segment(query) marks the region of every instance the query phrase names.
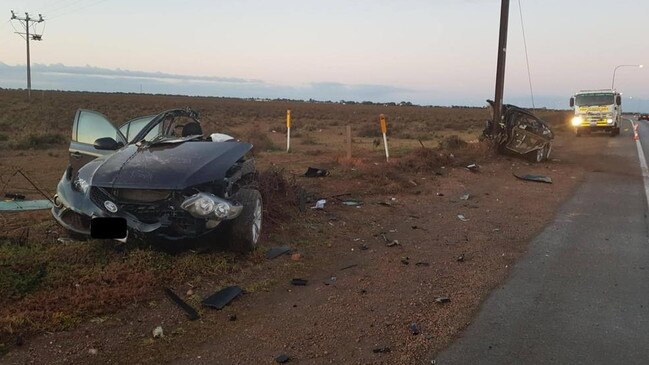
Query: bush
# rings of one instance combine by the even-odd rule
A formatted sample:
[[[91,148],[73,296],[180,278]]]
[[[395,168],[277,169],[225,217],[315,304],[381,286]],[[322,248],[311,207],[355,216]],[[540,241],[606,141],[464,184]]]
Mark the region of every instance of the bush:
[[[53,145],[59,145],[67,143],[67,139],[64,135],[53,133],[55,134],[31,134],[21,139],[13,145],[14,148],[21,149],[28,149],[32,148],[37,149],[45,149],[50,147]]]
[[[242,141],[250,143],[253,145],[253,152],[264,151],[269,151],[280,150],[273,142],[267,134],[261,131],[260,127],[255,127],[248,130],[243,134]]]

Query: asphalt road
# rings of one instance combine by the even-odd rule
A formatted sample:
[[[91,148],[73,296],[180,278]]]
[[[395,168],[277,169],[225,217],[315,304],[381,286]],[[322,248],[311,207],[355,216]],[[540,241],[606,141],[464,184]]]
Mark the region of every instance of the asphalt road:
[[[476,319],[464,332],[461,338],[436,357],[437,364],[649,364],[649,245],[647,223],[647,200],[636,146],[629,127],[621,136],[607,140],[604,153],[625,163],[591,171],[572,198],[562,206],[555,219],[531,244],[529,251],[515,266],[506,284],[495,290],[484,303]],[[642,121],[638,131],[645,151],[649,151],[649,123]]]

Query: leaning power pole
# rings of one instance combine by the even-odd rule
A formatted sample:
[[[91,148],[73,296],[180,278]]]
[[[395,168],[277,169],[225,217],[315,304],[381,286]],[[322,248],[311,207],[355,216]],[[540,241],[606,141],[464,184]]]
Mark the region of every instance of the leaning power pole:
[[[492,136],[496,136],[500,129],[500,124],[502,120],[502,111],[504,88],[505,69],[508,26],[509,4],[509,0],[502,0],[501,5],[499,40],[496,78],[495,95],[493,111],[493,121],[491,133]]]
[[[31,78],[30,55],[30,38],[35,41],[42,41],[42,34],[30,34],[30,22],[35,23],[40,23],[45,21],[40,13],[38,19],[32,19],[26,11],[25,13],[25,17],[23,18],[16,16],[13,10],[11,12],[11,20],[18,20],[21,24],[25,30],[25,33],[17,32],[16,33],[22,36],[26,41],[27,67],[27,80],[28,98],[31,102]]]

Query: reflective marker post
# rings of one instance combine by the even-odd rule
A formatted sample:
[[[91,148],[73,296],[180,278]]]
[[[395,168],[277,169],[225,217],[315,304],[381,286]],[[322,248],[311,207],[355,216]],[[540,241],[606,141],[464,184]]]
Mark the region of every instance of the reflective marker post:
[[[287,111],[286,121],[287,133],[287,152],[290,152],[290,141],[291,121],[291,113],[290,109],[288,110]]]
[[[386,157],[386,162],[389,162],[389,154],[387,142],[387,135],[386,137],[387,130],[387,126],[384,114],[380,114],[380,122],[381,132],[383,136],[383,139]]]

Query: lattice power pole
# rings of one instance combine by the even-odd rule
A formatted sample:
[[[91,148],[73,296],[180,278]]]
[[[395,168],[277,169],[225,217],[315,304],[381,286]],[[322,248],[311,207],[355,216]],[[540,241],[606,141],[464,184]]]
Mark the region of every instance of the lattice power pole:
[[[30,34],[30,22],[35,23],[40,23],[45,21],[40,13],[38,19],[32,19],[26,11],[25,13],[25,17],[23,18],[16,16],[13,10],[11,12],[11,20],[18,20],[24,28],[25,33],[19,32],[15,32],[22,36],[26,41],[27,67],[27,80],[28,98],[31,102],[31,78],[30,55],[30,39],[37,41],[42,41],[42,34]]]

